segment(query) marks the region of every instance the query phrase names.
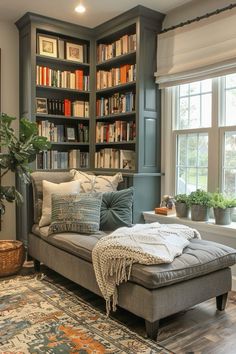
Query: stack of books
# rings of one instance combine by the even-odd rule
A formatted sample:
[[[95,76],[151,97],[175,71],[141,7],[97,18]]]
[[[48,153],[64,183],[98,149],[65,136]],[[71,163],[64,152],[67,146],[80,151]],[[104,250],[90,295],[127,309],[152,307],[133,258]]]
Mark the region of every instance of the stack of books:
[[[117,68],[113,68],[108,71],[100,70],[97,73],[97,88],[98,90],[123,84],[130,82],[136,81],[136,64],[127,64]]]
[[[129,112],[135,111],[135,93],[131,92],[127,92],[125,93],[116,93],[113,95],[109,97],[102,97],[96,101],[96,115],[99,116],[106,116],[112,114],[124,113]]]
[[[126,34],[116,41],[109,44],[99,44],[97,47],[97,60],[98,62],[102,62],[113,58],[114,57],[118,56],[123,55],[136,50],[136,34],[128,35]]]

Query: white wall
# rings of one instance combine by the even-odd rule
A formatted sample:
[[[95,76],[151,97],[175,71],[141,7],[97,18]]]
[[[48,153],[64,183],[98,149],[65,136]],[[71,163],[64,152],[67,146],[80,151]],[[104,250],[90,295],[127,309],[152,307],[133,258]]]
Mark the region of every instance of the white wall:
[[[14,24],[6,22],[0,21],[0,37],[1,59],[1,107],[3,112],[13,116],[18,117],[19,107],[19,54],[18,35],[18,31]],[[15,239],[16,228],[15,225],[15,205],[7,203],[6,212],[2,219],[2,229],[0,233],[0,239]],[[15,176],[11,173],[9,173],[3,178],[2,185],[13,185],[15,182]],[[18,131],[18,121],[16,121],[14,126]]]
[[[194,18],[216,10],[216,9],[220,9],[225,7],[231,4],[233,0],[194,0],[185,5],[181,6],[176,9],[169,12],[166,16],[163,24],[163,28],[166,28]]]

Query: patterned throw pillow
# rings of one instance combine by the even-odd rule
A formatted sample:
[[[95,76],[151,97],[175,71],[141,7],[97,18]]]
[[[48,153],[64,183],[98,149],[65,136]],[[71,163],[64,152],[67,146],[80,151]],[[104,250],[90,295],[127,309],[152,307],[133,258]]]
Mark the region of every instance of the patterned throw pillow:
[[[66,193],[75,194],[80,192],[80,185],[79,181],[74,181],[62,183],[54,183],[44,180],[42,181],[43,193],[42,214],[41,218],[39,222],[39,226],[41,227],[49,225],[51,221],[51,204],[52,194],[64,194]]]
[[[117,229],[117,228],[126,226],[127,227],[132,227],[132,216],[133,198],[134,188],[132,187],[130,188],[114,192],[107,192],[103,194],[102,200],[100,220],[100,229],[104,231],[113,230]]]
[[[73,169],[70,171],[72,178],[73,176],[73,180],[77,180],[80,182],[81,188],[81,192],[109,192],[116,191],[118,186],[119,182],[123,181],[122,174],[118,173],[113,176],[98,175],[98,176],[92,174],[88,174],[84,172]]]
[[[74,232],[88,234],[95,233],[99,231],[100,221],[100,211],[102,198],[102,194],[97,193],[85,194],[70,194],[58,195],[56,194],[52,195],[52,213],[51,224],[49,228],[49,234],[55,233],[70,232]]]

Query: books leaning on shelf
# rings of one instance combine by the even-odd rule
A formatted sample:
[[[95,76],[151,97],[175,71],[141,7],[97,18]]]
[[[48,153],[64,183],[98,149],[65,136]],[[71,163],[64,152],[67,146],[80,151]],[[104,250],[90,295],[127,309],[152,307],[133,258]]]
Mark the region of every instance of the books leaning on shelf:
[[[99,44],[97,47],[97,60],[98,62],[102,62],[110,59],[120,55],[123,55],[136,50],[136,34],[128,35],[126,34],[116,41],[109,44]]]
[[[83,152],[77,149],[75,150],[76,149],[64,152],[54,150],[46,151],[43,152],[37,155],[36,166],[37,169],[58,169],[79,168],[88,168],[89,164],[89,153],[87,152]]]
[[[69,99],[62,99],[64,100],[56,99],[43,99],[41,100],[46,100],[47,104],[47,113],[45,114],[54,115],[62,115],[68,117],[81,117],[88,118],[89,116],[89,102],[87,101],[81,101],[77,100],[73,101]],[[37,103],[36,104],[36,114],[42,112],[38,110]]]
[[[96,127],[96,143],[110,142],[133,141],[134,141],[136,136],[135,127],[135,122],[133,121],[129,122],[125,121],[116,121],[113,123],[101,122],[97,122]]]
[[[102,97],[96,101],[96,115],[99,116],[105,116],[113,114],[123,113],[135,111],[135,93],[131,92],[128,92],[124,93],[116,93],[113,95],[109,97]]]
[[[68,89],[81,90],[89,91],[89,76],[84,74],[83,70],[75,70],[74,72],[68,71],[55,70],[48,67],[36,65],[36,85],[52,87]]]
[[[130,82],[136,81],[136,64],[127,64],[117,68],[113,68],[108,71],[103,70],[99,70],[97,73],[97,88],[98,90],[110,87],[112,87]]]
[[[68,139],[66,139],[65,126],[52,123],[47,120],[43,121],[39,121],[37,122],[38,128],[38,135],[41,136],[47,137],[47,139],[51,142],[64,142]],[[76,142],[86,143],[90,142],[89,141],[89,126],[82,123],[78,123],[77,138]]]
[[[102,149],[95,153],[95,168],[105,168],[120,169],[135,170],[135,152],[131,150],[122,150],[110,148],[104,148],[106,149]]]

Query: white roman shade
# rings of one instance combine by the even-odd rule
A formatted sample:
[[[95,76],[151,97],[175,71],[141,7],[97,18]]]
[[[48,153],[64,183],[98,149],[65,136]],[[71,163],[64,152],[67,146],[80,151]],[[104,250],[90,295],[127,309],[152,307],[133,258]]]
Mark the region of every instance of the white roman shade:
[[[174,30],[158,35],[157,54],[157,64],[156,81],[162,88],[176,85],[180,83],[189,82],[217,76],[221,76],[229,73],[236,72],[236,8],[232,9]]]

